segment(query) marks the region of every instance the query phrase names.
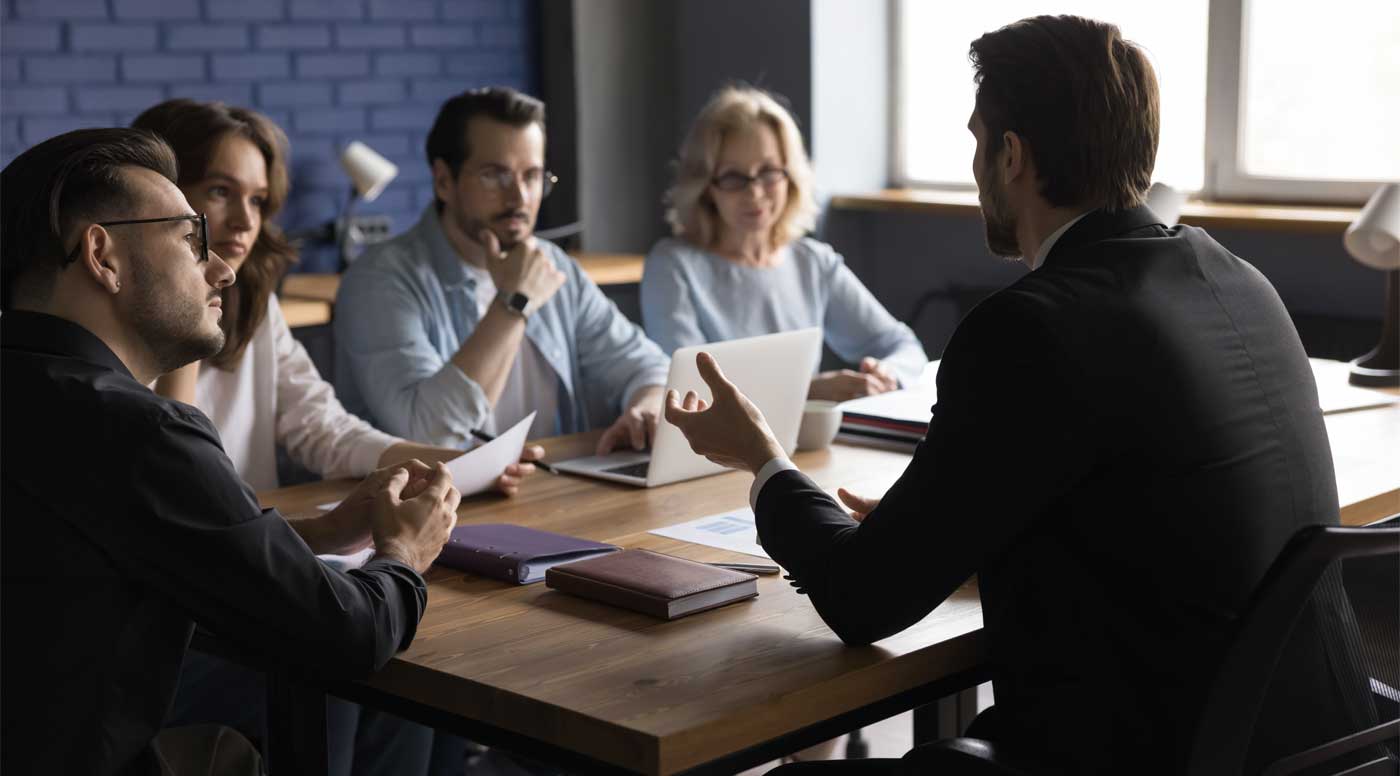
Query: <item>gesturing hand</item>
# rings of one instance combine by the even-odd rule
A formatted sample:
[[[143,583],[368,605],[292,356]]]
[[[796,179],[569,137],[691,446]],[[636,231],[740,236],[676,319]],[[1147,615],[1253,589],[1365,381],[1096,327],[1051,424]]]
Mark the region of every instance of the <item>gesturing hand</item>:
[[[837,494],[841,502],[851,510],[851,517],[858,522],[863,522],[868,515],[879,505],[881,499],[872,499],[859,496],[843,488],[838,488]]]
[[[682,432],[695,452],[718,464],[755,473],[769,461],[784,454],[762,414],[755,405],[726,378],[712,355],[702,351],[697,356],[698,371],[712,393],[713,403],[708,406],[692,391],[688,391],[683,399],[673,390],[667,392],[665,418]]]

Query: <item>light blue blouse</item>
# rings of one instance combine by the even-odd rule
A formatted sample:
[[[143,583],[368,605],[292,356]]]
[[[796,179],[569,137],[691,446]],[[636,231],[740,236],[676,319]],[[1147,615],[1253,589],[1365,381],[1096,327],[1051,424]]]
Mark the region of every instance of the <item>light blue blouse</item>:
[[[811,327],[822,327],[826,344],[841,358],[854,364],[867,355],[883,360],[905,386],[916,382],[928,360],[913,330],[893,317],[869,292],[830,245],[806,237],[790,243],[777,266],[760,268],[740,265],[674,237],[659,240],[646,259],[640,295],[645,332],[669,354],[680,347]]]
[[[493,409],[481,387],[450,360],[483,316],[474,294],[476,282],[446,238],[433,207],[429,205],[418,224],[402,234],[371,247],[346,272],[339,289],[334,316],[336,388],[347,408],[384,430],[409,440],[462,448],[470,443],[472,430],[481,427]],[[559,414],[554,425],[556,433],[571,433],[609,425],[638,389],[665,384],[670,360],[629,321],[570,257],[551,242],[538,243],[567,278],[563,287],[527,319],[525,333],[557,375],[559,384]]]

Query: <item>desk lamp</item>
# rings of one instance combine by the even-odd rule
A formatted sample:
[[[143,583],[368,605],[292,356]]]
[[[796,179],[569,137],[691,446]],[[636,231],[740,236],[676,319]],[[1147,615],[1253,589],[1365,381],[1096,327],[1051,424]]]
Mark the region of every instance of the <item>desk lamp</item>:
[[[364,237],[354,225],[353,217],[356,206],[361,202],[373,202],[397,175],[398,169],[393,163],[359,141],[351,141],[340,154],[340,163],[352,184],[346,201],[335,218],[314,226],[289,233],[288,238],[293,241],[308,240],[315,243],[330,243],[336,246],[337,271],[343,271]]]
[[[1385,272],[1386,304],[1380,340],[1375,348],[1351,362],[1349,381],[1353,385],[1375,387],[1400,386],[1400,184],[1388,183],[1381,186],[1371,197],[1356,220],[1347,229],[1344,236],[1345,247],[1352,257],[1361,264]]]
[[[335,240],[337,245],[341,269],[353,258],[350,251],[364,239],[354,227],[353,220],[354,211],[359,202],[373,202],[398,173],[397,166],[360,141],[352,141],[344,149],[340,156],[340,164],[351,180],[352,185],[348,199],[335,223]]]

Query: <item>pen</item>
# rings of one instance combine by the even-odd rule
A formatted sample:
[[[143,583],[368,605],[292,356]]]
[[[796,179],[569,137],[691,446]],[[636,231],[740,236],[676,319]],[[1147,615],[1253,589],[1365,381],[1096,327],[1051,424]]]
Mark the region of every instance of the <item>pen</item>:
[[[494,441],[494,436],[479,430],[474,429],[471,433],[473,436],[483,442],[487,442]],[[529,461],[524,463],[531,463],[540,469],[551,474],[557,474],[557,471],[543,461],[537,460],[535,461]]]
[[[715,562],[705,564],[715,567],[756,574],[761,575],[774,575],[778,574],[780,570],[778,566],[774,565],[760,564]]]

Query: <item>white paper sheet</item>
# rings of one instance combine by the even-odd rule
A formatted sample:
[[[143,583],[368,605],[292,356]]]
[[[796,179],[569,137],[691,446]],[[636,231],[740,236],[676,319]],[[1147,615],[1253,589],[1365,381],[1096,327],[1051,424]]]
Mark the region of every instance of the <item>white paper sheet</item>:
[[[491,489],[508,464],[519,462],[530,426],[537,413],[532,412],[519,422],[493,440],[480,445],[447,463],[455,486],[464,497]]]
[[[1319,397],[1319,403],[1324,414],[1393,404],[1400,400],[1395,396],[1382,392],[1351,385],[1348,381],[1351,366],[1346,362],[1321,359],[1309,359],[1314,375]]]
[[[936,402],[936,376],[940,360],[930,361],[916,384],[898,390],[841,402],[840,409],[845,413],[856,413],[891,419],[896,421],[926,425],[931,418],[931,408]]]
[[[453,478],[453,484],[464,497],[490,489],[507,466],[519,461],[530,428],[536,413],[532,412],[494,440],[478,445],[446,464]],[[316,507],[319,511],[329,511],[339,506],[341,500],[321,504]]]
[[[652,534],[750,555],[771,559],[758,543],[755,519],[752,508],[745,507],[732,511],[711,515],[687,522],[650,531]]]
[[[346,555],[325,554],[317,555],[317,558],[328,565],[341,571],[347,571],[360,568],[368,562],[375,553],[375,547],[368,547],[358,552]]]

